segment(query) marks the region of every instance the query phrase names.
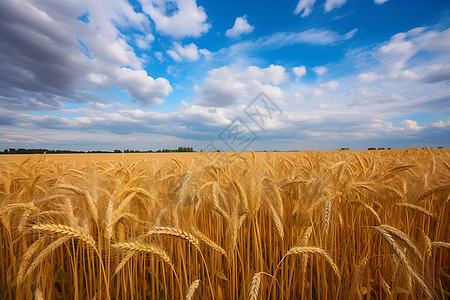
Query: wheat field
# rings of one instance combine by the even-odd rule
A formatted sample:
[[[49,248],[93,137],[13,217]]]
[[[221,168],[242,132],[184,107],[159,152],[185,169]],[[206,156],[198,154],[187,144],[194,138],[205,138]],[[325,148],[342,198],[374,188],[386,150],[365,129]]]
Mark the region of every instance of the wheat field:
[[[407,150],[258,153],[226,153],[216,162],[206,153],[136,154],[0,155],[0,299],[444,299],[450,296],[450,238],[449,233],[450,149],[412,149]]]

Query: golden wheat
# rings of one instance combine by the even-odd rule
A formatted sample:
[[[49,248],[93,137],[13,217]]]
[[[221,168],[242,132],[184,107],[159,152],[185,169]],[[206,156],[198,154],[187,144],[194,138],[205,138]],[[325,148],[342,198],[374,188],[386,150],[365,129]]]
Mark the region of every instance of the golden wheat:
[[[445,299],[449,294],[448,268],[450,264],[448,226],[450,211],[450,151],[445,149],[411,149],[405,150],[377,151],[310,151],[290,153],[254,152],[235,154],[220,153],[162,154],[119,154],[0,156],[0,299],[21,299],[244,299]]]

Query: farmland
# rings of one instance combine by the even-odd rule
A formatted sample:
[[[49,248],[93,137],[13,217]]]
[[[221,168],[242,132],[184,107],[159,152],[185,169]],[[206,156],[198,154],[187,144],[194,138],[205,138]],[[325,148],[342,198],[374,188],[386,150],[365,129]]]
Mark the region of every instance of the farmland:
[[[404,150],[368,151],[222,153],[218,158],[209,153],[5,155],[0,157],[0,299],[312,299],[443,299],[449,297],[450,285],[450,204],[450,149],[413,149]]]

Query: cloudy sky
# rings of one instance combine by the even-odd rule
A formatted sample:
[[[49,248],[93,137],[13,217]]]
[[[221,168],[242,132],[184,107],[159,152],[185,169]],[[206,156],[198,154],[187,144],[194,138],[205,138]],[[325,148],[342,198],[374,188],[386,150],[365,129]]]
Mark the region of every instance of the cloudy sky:
[[[125,0],[1,0],[0,5],[0,148],[37,148],[87,150],[139,149],[143,150],[192,146],[196,150],[217,147],[225,151],[251,148],[256,150],[333,149],[340,147],[363,149],[369,147],[404,148],[412,146],[450,147],[450,2],[446,0],[291,0],[287,1]]]

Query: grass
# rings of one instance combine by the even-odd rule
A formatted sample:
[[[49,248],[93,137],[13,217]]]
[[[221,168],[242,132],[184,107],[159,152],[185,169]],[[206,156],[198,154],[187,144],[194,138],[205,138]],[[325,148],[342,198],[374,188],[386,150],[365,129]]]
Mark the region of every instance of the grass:
[[[443,149],[409,149],[386,151],[349,151],[278,153],[229,153],[227,162],[208,161],[206,154],[93,154],[58,155],[2,156],[0,166],[0,299],[307,299],[444,299],[450,297],[450,236],[449,231],[450,167],[450,151]]]

